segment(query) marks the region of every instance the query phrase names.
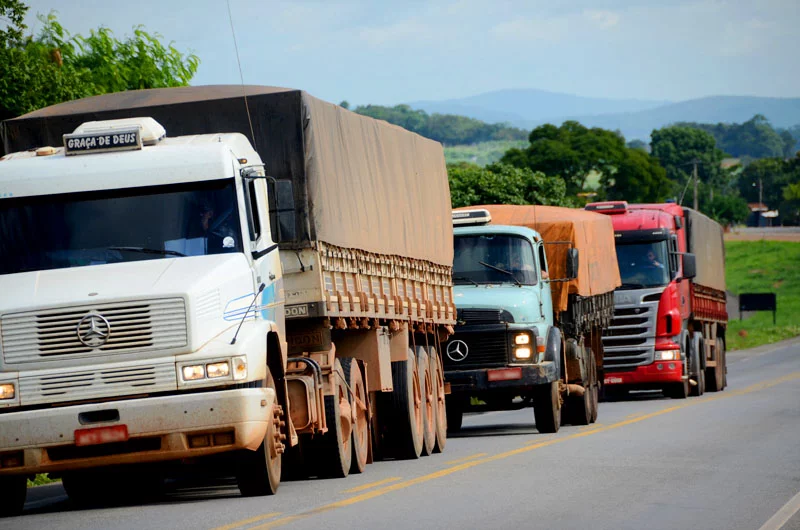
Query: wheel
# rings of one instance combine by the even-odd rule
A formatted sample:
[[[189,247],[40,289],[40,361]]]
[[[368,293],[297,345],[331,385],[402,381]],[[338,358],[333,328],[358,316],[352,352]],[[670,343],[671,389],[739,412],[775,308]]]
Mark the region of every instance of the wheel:
[[[434,453],[439,453],[443,452],[446,445],[447,433],[447,415],[445,401],[445,389],[444,384],[443,371],[440,358],[435,348],[432,345],[429,349],[429,358],[431,378],[433,382],[436,434],[435,439]]]
[[[591,388],[592,398],[592,412],[591,423],[595,423],[597,419],[598,415],[599,401],[599,392],[598,388],[597,383]]]
[[[591,393],[591,416],[590,423],[595,423],[598,417],[599,395],[599,387],[600,383],[598,379],[596,362],[593,354],[590,354],[591,370],[591,385],[590,389]]]
[[[464,406],[459,399],[451,395],[451,397],[445,401],[446,411],[446,420],[447,422],[446,427],[447,433],[455,433],[460,431],[462,427],[464,408]]]
[[[422,456],[428,456],[433,454],[436,438],[436,423],[435,394],[433,380],[431,376],[429,359],[427,353],[422,346],[417,348],[418,366],[418,375],[422,401],[421,401],[423,416],[423,441]]]
[[[27,491],[27,480],[26,476],[21,475],[17,476],[0,476],[0,517],[9,517],[18,515],[22,513],[24,507]]]
[[[706,378],[706,387],[709,392],[715,392],[723,390],[725,386],[725,373],[726,369],[725,362],[725,357],[724,342],[717,336],[716,343],[716,352],[715,358],[716,362],[716,366],[706,368],[705,374]]]
[[[559,381],[554,381],[549,384],[539,385],[535,388],[533,405],[535,421],[537,429],[540,433],[553,433],[558,432],[561,422],[561,402],[559,390]]]
[[[690,377],[694,378],[696,385],[690,387],[690,396],[702,396],[705,391],[705,374],[701,362],[701,355],[704,355],[704,347],[701,339],[697,344],[692,346],[690,369]]]
[[[344,384],[345,378],[341,361],[336,358],[333,374],[333,388],[334,394],[324,397],[326,419],[328,431],[315,439],[314,456],[316,460],[316,466],[321,476],[333,478],[344,478],[349,474],[352,464],[352,449],[351,445],[352,433],[352,416],[348,390]]]
[[[244,450],[238,453],[236,463],[236,478],[239,489],[243,496],[257,496],[272,495],[277,492],[281,480],[282,454],[285,448],[283,444],[281,431],[283,410],[277,402],[277,392],[275,398],[268,416],[267,429],[264,439],[256,451]],[[265,385],[275,391],[275,384],[268,367]]]
[[[355,474],[363,472],[366,466],[369,446],[369,421],[366,407],[368,402],[365,386],[361,370],[356,360],[345,357],[341,361],[344,377],[349,387],[349,394],[352,417],[352,429],[351,441],[352,451],[350,472]]]
[[[571,395],[567,397],[564,408],[568,422],[574,425],[587,425],[591,423],[592,413],[591,409],[592,403],[591,389],[593,382],[591,365],[588,368],[588,381],[584,381],[584,392],[582,396]],[[587,348],[581,348],[585,361],[588,362],[591,357],[591,351]]]
[[[415,459],[420,457],[423,449],[424,417],[417,360],[413,351],[409,348],[407,360],[392,362],[392,373],[394,389],[391,395],[391,407],[392,411],[391,426],[391,436],[397,458]]]

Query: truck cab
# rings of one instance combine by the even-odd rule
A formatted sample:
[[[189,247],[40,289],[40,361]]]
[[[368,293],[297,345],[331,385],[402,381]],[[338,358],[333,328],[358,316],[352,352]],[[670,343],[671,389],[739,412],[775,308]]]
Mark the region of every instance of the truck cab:
[[[630,205],[623,201],[588,204],[585,209],[610,215],[614,228],[617,257],[622,284],[614,293],[614,319],[603,335],[605,383],[606,393],[612,394],[634,389],[660,389],[668,396],[680,398],[689,394],[691,381],[696,385],[701,370],[689,324],[691,313],[690,279],[694,276],[695,256],[687,251],[683,208],[674,203]]]
[[[283,370],[284,319],[281,265],[269,223],[268,188],[258,155],[242,134],[214,134],[167,138],[165,129],[150,117],[85,123],[64,137],[64,145],[11,154],[0,159],[0,469],[0,513],[21,511],[26,477],[43,472],[63,477],[68,493],[77,498],[89,496],[93,481],[99,489],[107,481],[91,479],[92,470],[122,466],[131,473],[152,463],[247,449],[238,476],[242,489],[254,493],[277,487],[268,472],[282,451],[281,436],[275,432],[283,410],[277,405],[274,382]]]
[[[448,425],[451,430],[460,428],[461,418],[473,397],[490,409],[520,408],[540,399],[560,377],[559,360],[560,334],[554,326],[552,302],[544,243],[538,232],[526,227],[493,225],[488,210],[454,212],[454,252],[453,281],[458,323],[455,333],[443,347],[443,363],[446,381],[450,384],[452,394],[448,398]],[[523,400],[519,406],[514,403],[518,396]],[[545,429],[543,420],[540,430]]]

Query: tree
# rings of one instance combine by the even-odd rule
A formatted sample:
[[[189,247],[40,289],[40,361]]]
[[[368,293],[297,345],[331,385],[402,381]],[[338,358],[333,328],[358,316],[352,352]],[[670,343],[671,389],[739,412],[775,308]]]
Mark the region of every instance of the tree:
[[[792,182],[792,176],[791,167],[781,158],[765,158],[754,161],[745,168],[738,180],[738,191],[750,203],[758,203],[760,190],[762,190],[762,201],[770,208],[777,208],[783,199],[783,189]]]
[[[785,156],[785,138],[773,128],[765,116],[758,114],[749,120],[740,124],[735,123],[731,124],[721,123],[716,124],[680,123],[675,125],[693,128],[705,131],[713,135],[719,148],[734,157],[763,158]]]
[[[510,149],[500,161],[521,168],[528,168],[534,171],[540,171],[549,176],[560,176],[566,183],[568,195],[573,196],[585,188],[587,177],[594,171],[606,175],[612,174],[625,157],[625,139],[617,133],[599,128],[590,129],[574,121],[566,121],[560,127],[550,124],[545,124],[534,129],[529,136],[530,145],[523,149]]]
[[[4,48],[9,45],[17,43],[22,40],[23,33],[26,28],[23,22],[28,7],[19,0],[0,0],[0,21],[5,21],[6,25],[5,29],[0,29],[0,48]]]
[[[543,173],[535,173],[527,168],[518,168],[503,164],[493,164],[483,168],[473,164],[462,163],[448,166],[448,172],[453,208],[481,204],[537,204],[567,206],[573,206],[572,202],[566,197],[566,186],[563,179],[546,177]]]
[[[604,174],[601,179],[601,183],[605,189],[606,198],[610,200],[626,200],[630,202],[661,202],[670,196],[673,188],[665,170],[656,159],[643,150],[634,148],[627,148],[623,159],[612,174]]]
[[[642,150],[649,153],[649,147],[647,143],[643,141],[638,139],[634,139],[627,143],[627,147],[633,149],[637,149]]]
[[[678,126],[671,126],[652,131],[651,139],[652,154],[666,170],[667,176],[672,182],[674,193],[681,197],[686,193],[686,197],[693,197],[689,180],[693,169],[692,161],[697,160],[698,176],[700,181],[708,184],[709,198],[713,200],[713,191],[727,186],[726,178],[727,174],[721,170],[720,164],[725,154],[716,147],[716,142],[713,136],[708,132],[690,127]]]
[[[140,25],[134,28],[133,36],[118,41],[107,27],[91,31],[89,36],[72,35],[61,26],[54,13],[38,17],[43,25],[39,34],[20,40],[9,40],[0,50],[0,118],[5,119],[70,99],[126,90],[182,86],[187,85],[197,70],[199,59],[193,54],[185,55],[171,45],[161,44],[160,35],[150,35]]]
[[[350,105],[348,101],[346,100],[344,100],[340,102],[339,106],[345,109],[350,109]]]

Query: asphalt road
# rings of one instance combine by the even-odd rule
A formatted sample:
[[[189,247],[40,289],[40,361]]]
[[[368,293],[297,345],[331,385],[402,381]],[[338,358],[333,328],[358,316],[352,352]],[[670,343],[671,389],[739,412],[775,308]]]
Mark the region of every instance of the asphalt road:
[[[85,510],[73,509],[59,483],[30,489],[24,516],[0,521],[0,529],[54,528],[87,530],[117,528],[178,528],[232,530],[278,527],[311,528],[527,528],[658,529],[662,528],[757,529],[800,528],[800,339],[729,355],[729,388],[722,392],[682,401],[665,399],[656,394],[640,394],[632,401],[602,403],[597,424],[580,428],[565,425],[557,435],[538,435],[531,410],[466,415],[463,434],[449,440],[445,453],[410,462],[380,462],[367,467],[366,473],[345,479],[284,482],[275,498],[241,498],[231,481],[201,485],[174,484],[164,500],[147,505]]]

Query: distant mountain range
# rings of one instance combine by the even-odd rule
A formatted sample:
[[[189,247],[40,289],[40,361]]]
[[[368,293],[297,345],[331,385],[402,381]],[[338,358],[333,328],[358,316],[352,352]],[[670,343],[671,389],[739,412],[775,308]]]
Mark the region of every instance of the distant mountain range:
[[[424,110],[428,113],[455,114],[467,116],[491,123],[505,122],[528,130],[543,123],[559,124],[568,119],[577,120],[584,125],[622,131],[627,140],[638,139],[648,141],[652,130],[677,122],[726,123],[740,123],[748,120],[757,114],[763,114],[775,128],[787,128],[800,123],[800,98],[777,98],[742,96],[713,96],[678,102],[651,100],[590,98],[534,89],[506,89],[463,98],[439,101],[420,101],[407,103],[413,108]]]

